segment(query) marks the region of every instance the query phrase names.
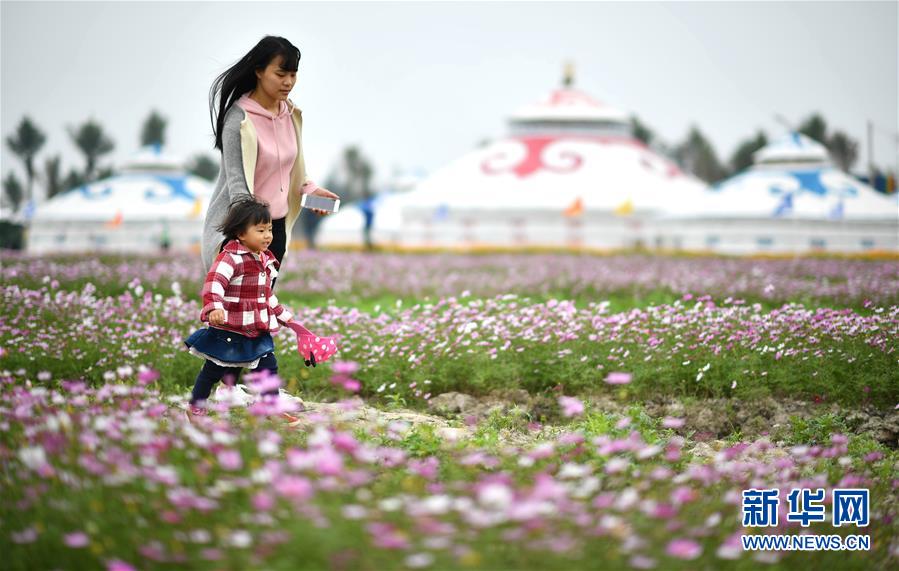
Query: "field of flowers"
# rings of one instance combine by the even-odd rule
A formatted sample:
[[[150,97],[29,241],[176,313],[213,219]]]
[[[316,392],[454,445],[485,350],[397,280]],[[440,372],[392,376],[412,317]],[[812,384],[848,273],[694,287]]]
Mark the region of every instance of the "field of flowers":
[[[336,361],[305,368],[288,330],[275,335],[282,387],[310,405],[299,426],[289,427],[265,404],[220,400],[201,424],[187,423],[182,407],[202,362],[185,352],[182,341],[197,325],[202,271],[196,258],[32,258],[4,253],[0,289],[0,550],[9,569],[509,569],[789,569],[816,563],[840,569],[891,569],[899,555],[899,262],[826,258],[779,260],[686,257],[483,254],[478,255],[299,252],[290,255],[278,283],[279,297],[309,329],[339,338]],[[781,525],[764,533],[864,534],[871,537],[870,552],[742,552],[741,491],[751,487],[781,490]],[[787,492],[796,487],[832,489],[870,488],[871,525],[853,530],[822,523],[806,528],[784,521]],[[364,407],[420,415],[424,422],[354,420]],[[274,380],[246,378],[249,387]],[[326,413],[312,404],[333,403]]]

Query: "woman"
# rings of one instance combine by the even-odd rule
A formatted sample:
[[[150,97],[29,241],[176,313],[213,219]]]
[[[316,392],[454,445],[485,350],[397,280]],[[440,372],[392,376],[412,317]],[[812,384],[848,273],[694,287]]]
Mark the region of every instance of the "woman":
[[[225,238],[217,229],[223,221],[232,202],[244,195],[251,195],[269,204],[273,222],[273,240],[269,248],[280,264],[285,254],[293,226],[301,209],[300,202],[302,193],[336,199],[340,197],[309,180],[305,168],[302,146],[302,114],[287,97],[296,82],[300,51],[287,40],[280,37],[266,36],[248,53],[215,80],[210,91],[210,111],[215,139],[215,146],[222,154],[221,168],[205,219],[202,246],[203,265],[208,269],[223,245]],[[317,215],[326,215],[326,211],[312,209]]]

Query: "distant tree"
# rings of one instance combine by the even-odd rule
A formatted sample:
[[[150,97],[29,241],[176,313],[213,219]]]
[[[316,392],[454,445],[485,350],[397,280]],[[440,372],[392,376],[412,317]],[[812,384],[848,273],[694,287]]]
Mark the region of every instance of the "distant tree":
[[[100,169],[99,169],[94,180],[100,180],[108,178],[114,176],[116,173],[115,169],[111,167],[105,167]]]
[[[4,195],[12,206],[12,211],[14,212],[18,211],[22,203],[24,195],[24,190],[21,183],[12,171],[7,176],[3,181],[3,187]]]
[[[188,165],[188,171],[194,175],[209,181],[215,181],[219,172],[219,163],[214,160],[211,156],[204,154],[196,154],[190,161]]]
[[[154,109],[144,122],[142,126],[140,144],[143,146],[157,144],[161,146],[165,143],[165,130],[168,122],[159,114]]]
[[[730,159],[730,165],[731,173],[735,173],[744,170],[753,164],[753,154],[768,143],[766,135],[761,130],[752,138],[747,139],[740,143]]]
[[[675,149],[676,159],[682,168],[708,183],[713,183],[723,178],[726,174],[717,157],[712,145],[695,125],[690,130],[685,141]]]
[[[105,134],[101,125],[92,119],[89,120],[77,128],[69,128],[69,133],[74,143],[85,157],[85,169],[83,175],[84,180],[89,181],[95,180],[95,172],[98,159],[102,156],[112,151],[115,147],[114,142]]]
[[[655,142],[656,136],[654,132],[646,125],[640,121],[638,117],[634,115],[630,119],[631,126],[634,137],[641,141],[647,145],[651,145]]]
[[[827,129],[827,124],[823,117],[818,113],[814,113],[802,122],[798,130],[801,133],[813,139],[826,146],[828,142]]]
[[[841,131],[836,131],[830,138],[827,145],[831,156],[834,162],[844,171],[849,171],[855,163],[858,157],[858,142],[849,137],[847,134]]]
[[[27,180],[25,199],[29,202],[33,197],[33,183],[36,177],[34,158],[46,141],[46,136],[28,117],[24,117],[20,123],[14,135],[7,138],[6,142],[9,148],[24,164]]]
[[[44,173],[46,196],[48,200],[52,198],[65,190],[63,183],[61,169],[61,159],[59,155],[45,159],[44,168]]]
[[[83,174],[75,169],[71,169],[63,181],[63,187],[68,190],[80,187],[88,182],[85,178]]]

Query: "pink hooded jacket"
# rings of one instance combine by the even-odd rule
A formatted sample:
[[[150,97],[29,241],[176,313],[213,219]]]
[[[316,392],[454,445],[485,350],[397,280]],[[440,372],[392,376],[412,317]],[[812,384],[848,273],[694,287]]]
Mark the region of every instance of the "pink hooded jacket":
[[[276,219],[286,217],[288,210],[288,198],[291,169],[296,159],[297,151],[297,138],[291,115],[293,106],[281,101],[279,114],[274,115],[245,93],[236,103],[246,111],[256,130],[258,139],[257,159],[254,177],[254,196],[269,203],[272,218]],[[303,192],[308,193],[310,189],[304,187]]]

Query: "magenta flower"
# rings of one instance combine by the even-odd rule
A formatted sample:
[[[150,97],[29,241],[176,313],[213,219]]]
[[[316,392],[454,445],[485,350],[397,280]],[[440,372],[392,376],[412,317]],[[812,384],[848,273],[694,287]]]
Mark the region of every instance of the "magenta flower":
[[[695,559],[701,555],[702,551],[702,547],[695,541],[687,539],[676,539],[669,542],[665,552],[671,556],[676,558],[690,560]]]
[[[297,476],[285,476],[274,483],[274,489],[282,496],[296,500],[305,500],[311,497],[313,492],[312,487],[308,479]]]
[[[68,547],[73,548],[77,548],[86,547],[89,543],[89,539],[88,535],[82,532],[74,532],[69,534],[64,535],[64,544]]]
[[[278,390],[282,385],[282,381],[278,375],[274,375],[265,369],[256,373],[248,373],[246,376],[250,390],[257,394],[263,394],[272,391]]]
[[[337,374],[350,375],[356,372],[359,368],[359,364],[355,362],[351,361],[335,361],[332,366],[333,372]]]
[[[583,415],[585,409],[583,403],[577,398],[565,396],[562,396],[557,400],[562,408],[562,414],[566,417],[571,417]]]
[[[241,469],[243,465],[242,458],[239,452],[235,450],[227,449],[218,453],[218,460],[221,467],[226,470],[233,471]]]
[[[616,385],[628,384],[632,381],[632,376],[630,373],[622,372],[611,372],[606,376],[605,382],[609,384]]]
[[[147,385],[155,381],[160,378],[160,373],[154,369],[150,369],[142,368],[138,375],[138,380],[141,385]]]
[[[252,503],[253,507],[256,511],[263,512],[271,510],[274,507],[275,503],[274,499],[271,494],[261,491],[255,494],[252,499]]]
[[[107,571],[137,571],[134,567],[127,563],[118,559],[114,559],[107,562]]]
[[[662,422],[662,426],[665,428],[679,428],[683,427],[685,423],[684,419],[680,418],[672,417],[665,417]]]

